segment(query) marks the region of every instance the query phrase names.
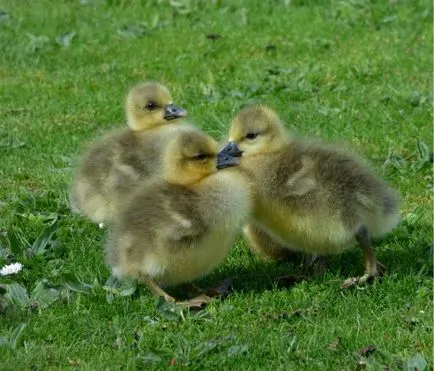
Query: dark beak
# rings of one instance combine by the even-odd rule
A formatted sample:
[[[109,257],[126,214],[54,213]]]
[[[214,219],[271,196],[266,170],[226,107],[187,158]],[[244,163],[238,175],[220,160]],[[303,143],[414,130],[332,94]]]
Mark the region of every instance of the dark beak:
[[[187,111],[173,104],[169,104],[165,106],[164,113],[164,119],[168,120],[168,121],[187,116]]]
[[[228,167],[237,166],[240,162],[240,161],[239,157],[233,157],[220,152],[217,156],[217,170],[220,170]]]
[[[240,150],[236,143],[232,142],[230,142],[219,152],[222,154],[224,154],[233,157],[241,157],[243,152]]]

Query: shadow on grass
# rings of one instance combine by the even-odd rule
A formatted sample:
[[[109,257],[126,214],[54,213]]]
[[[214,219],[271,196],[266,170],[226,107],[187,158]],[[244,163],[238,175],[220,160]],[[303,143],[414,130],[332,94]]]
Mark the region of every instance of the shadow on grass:
[[[244,240],[240,239],[231,255],[223,265],[212,273],[195,282],[199,287],[206,288],[212,287],[227,279],[231,279],[232,290],[238,292],[250,292],[259,293],[270,290],[286,290],[291,289],[292,284],[297,284],[297,280],[280,285],[275,285],[280,276],[301,276],[303,272],[302,264],[304,257],[301,253],[294,254],[293,260],[289,261],[266,262],[262,261],[249,250]],[[385,239],[373,243],[378,258],[386,267],[386,276],[394,274],[399,277],[416,276],[428,278],[433,276],[432,247],[432,242],[427,239],[427,230],[430,226],[419,225],[415,229],[404,225],[399,227],[396,231]],[[364,270],[362,251],[356,246],[343,254],[328,257],[325,274],[311,275],[306,279],[312,283],[334,282],[337,288],[345,279],[349,277],[362,275]],[[170,294],[182,300],[189,296],[182,286],[166,288]],[[146,288],[139,284],[139,289],[132,297],[137,297],[145,293],[149,294]]]
[[[302,266],[303,254],[295,254],[293,261],[263,262],[252,254],[243,243],[240,247],[240,258],[236,259],[236,263],[226,264],[219,270],[199,281],[198,285],[206,287],[217,283],[227,278],[231,278],[233,290],[240,292],[261,292],[275,288],[277,279],[281,276],[301,276],[303,272]],[[401,228],[398,232],[374,244],[378,260],[386,266],[386,275],[396,274],[400,277],[407,276],[433,277],[433,267],[432,242],[427,240],[415,238],[415,234],[405,228]],[[357,246],[342,254],[328,257],[325,272],[328,278],[335,276],[337,284],[349,277],[362,275],[364,270],[363,257],[362,252]],[[307,278],[312,282],[323,282],[325,278],[324,274],[317,275],[313,274]],[[419,231],[424,228],[431,228],[428,226],[420,226]],[[427,236],[425,232],[420,235]]]

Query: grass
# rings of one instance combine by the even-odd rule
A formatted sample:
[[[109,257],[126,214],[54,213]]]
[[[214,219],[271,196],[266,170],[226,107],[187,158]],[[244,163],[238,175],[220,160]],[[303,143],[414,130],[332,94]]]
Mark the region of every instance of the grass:
[[[167,367],[197,369],[304,369],[308,370],[403,369],[432,369],[433,327],[432,284],[432,165],[428,157],[433,145],[432,2],[427,0],[377,1],[373,0],[213,1],[198,0],[160,1],[95,0],[79,1],[0,1],[0,217],[0,266],[19,260],[25,269],[8,280],[0,277],[0,368],[4,370],[39,369],[161,369]],[[145,289],[120,293],[105,282],[110,274],[103,261],[104,232],[68,210],[67,193],[72,164],[85,142],[110,129],[123,125],[123,101],[127,88],[143,79],[154,79],[169,85],[178,104],[187,108],[193,121],[216,138],[222,137],[233,114],[249,100],[271,103],[292,129],[306,135],[347,143],[368,159],[373,169],[386,178],[402,194],[402,221],[392,234],[376,244],[378,257],[389,269],[382,281],[364,289],[341,291],[338,284],[345,278],[362,272],[362,256],[357,249],[333,258],[324,276],[285,289],[272,285],[277,275],[294,273],[297,265],[264,263],[250,253],[241,238],[224,264],[202,281],[210,284],[226,277],[234,277],[234,291],[226,300],[216,301],[199,313],[180,313],[156,303]],[[369,345],[376,345],[374,353],[356,353]]]

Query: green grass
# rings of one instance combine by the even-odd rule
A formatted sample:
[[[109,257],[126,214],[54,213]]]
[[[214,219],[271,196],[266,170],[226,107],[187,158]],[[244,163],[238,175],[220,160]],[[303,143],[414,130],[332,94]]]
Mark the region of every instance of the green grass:
[[[9,302],[4,290],[0,291],[0,370],[42,369],[163,369],[176,362],[175,368],[220,369],[354,370],[359,362],[365,362],[367,369],[406,369],[407,362],[425,359],[432,370],[433,326],[432,283],[432,167],[424,151],[433,147],[432,2],[427,0],[378,1],[372,0],[215,1],[197,0],[161,1],[106,0],[14,1],[0,0],[0,199],[0,266],[19,260],[26,268],[12,279],[31,292],[39,284],[31,299],[15,294],[22,301]],[[295,273],[297,266],[281,263],[265,264],[251,254],[241,239],[224,264],[202,281],[208,285],[226,277],[234,277],[234,291],[227,299],[213,302],[204,312],[179,314],[157,305],[143,287],[131,296],[114,295],[109,305],[104,284],[110,274],[103,261],[104,232],[68,210],[67,191],[74,160],[86,142],[109,129],[123,126],[123,100],[128,87],[144,79],[155,79],[169,85],[177,103],[188,108],[192,121],[216,138],[224,136],[231,116],[248,101],[261,101],[271,104],[291,128],[303,134],[345,142],[367,158],[373,168],[402,193],[402,222],[386,239],[376,244],[378,257],[388,268],[382,281],[364,289],[343,291],[338,288],[342,279],[362,272],[362,256],[357,249],[333,258],[324,276],[283,289],[272,284],[278,275]],[[359,356],[357,350],[372,344],[378,348],[371,356]],[[49,241],[45,250],[36,255],[36,249],[43,246],[40,234]],[[52,235],[46,226],[57,218]],[[222,36],[216,40],[206,38],[211,32]]]

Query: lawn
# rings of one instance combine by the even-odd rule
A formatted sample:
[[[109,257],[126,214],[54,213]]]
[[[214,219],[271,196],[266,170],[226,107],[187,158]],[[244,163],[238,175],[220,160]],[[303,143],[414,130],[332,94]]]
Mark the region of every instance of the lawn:
[[[0,278],[0,370],[93,369],[189,369],[290,370],[433,369],[433,304],[432,155],[433,137],[432,2],[428,0],[283,0],[279,1],[241,0],[96,0],[22,1],[0,0],[0,266],[19,261],[25,268],[16,275]],[[382,280],[371,286],[341,291],[340,284],[347,276],[363,273],[362,255],[357,248],[332,259],[324,275],[284,287],[274,284],[279,275],[297,273],[298,263],[264,263],[250,253],[241,236],[225,263],[198,283],[212,285],[230,276],[233,290],[227,298],[213,302],[203,312],[181,312],[157,302],[143,287],[113,285],[103,259],[104,231],[69,210],[67,194],[74,162],[85,143],[102,133],[124,125],[123,99],[127,90],[139,80],[158,80],[170,88],[177,103],[188,109],[191,120],[215,138],[223,137],[231,118],[246,102],[261,101],[270,104],[292,129],[302,134],[344,143],[363,156],[401,195],[401,223],[388,237],[376,243],[377,256],[388,268]]]

